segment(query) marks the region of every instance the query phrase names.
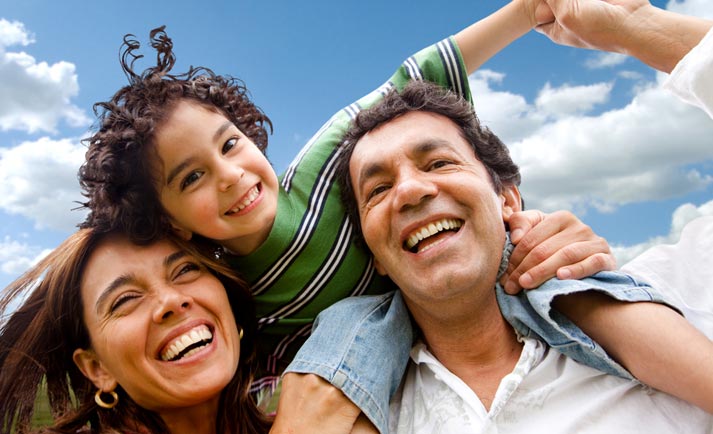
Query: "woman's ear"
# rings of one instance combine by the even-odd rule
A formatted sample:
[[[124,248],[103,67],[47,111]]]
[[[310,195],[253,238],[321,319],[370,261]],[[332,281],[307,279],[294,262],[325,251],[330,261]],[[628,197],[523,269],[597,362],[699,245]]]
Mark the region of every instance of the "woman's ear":
[[[507,223],[512,215],[514,213],[522,210],[522,202],[519,190],[517,186],[513,184],[504,186],[500,196],[502,203],[502,213],[503,221]]]
[[[115,389],[118,383],[112,374],[108,372],[92,350],[80,349],[76,349],[73,354],[73,360],[75,364],[86,378],[87,378],[99,389],[105,392],[111,391]]]

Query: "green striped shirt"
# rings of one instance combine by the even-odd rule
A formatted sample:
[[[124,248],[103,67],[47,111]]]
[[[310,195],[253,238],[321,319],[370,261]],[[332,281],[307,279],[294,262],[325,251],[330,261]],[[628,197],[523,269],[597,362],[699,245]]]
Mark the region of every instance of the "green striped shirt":
[[[470,100],[470,93],[462,58],[452,37],[425,49],[408,58],[384,85],[335,114],[308,142],[281,177],[277,213],[273,227],[265,243],[249,256],[228,258],[231,264],[251,283],[256,302],[259,321],[258,351],[260,356],[260,373],[253,390],[275,386],[280,375],[309,334],[313,322],[317,314],[334,303],[348,296],[381,293],[393,288],[393,283],[375,273],[370,254],[354,243],[353,227],[342,206],[334,170],[338,146],[351,121],[359,111],[376,103],[392,88],[402,89],[410,80],[427,80],[451,89]]]

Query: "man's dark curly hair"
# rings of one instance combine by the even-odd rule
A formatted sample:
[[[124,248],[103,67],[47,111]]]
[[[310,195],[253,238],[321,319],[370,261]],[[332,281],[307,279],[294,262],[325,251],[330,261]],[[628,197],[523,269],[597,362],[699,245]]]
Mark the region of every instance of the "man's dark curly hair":
[[[336,169],[337,179],[341,192],[342,201],[347,213],[354,223],[358,236],[361,237],[361,227],[358,208],[350,175],[349,166],[352,154],[359,140],[369,132],[390,121],[405,114],[418,111],[429,112],[447,117],[459,127],[461,135],[473,148],[476,158],[483,163],[490,176],[496,192],[501,193],[503,186],[510,185],[519,186],[521,179],[519,168],[512,160],[508,149],[494,133],[480,123],[471,104],[460,96],[433,83],[420,81],[414,81],[407,84],[400,92],[395,89],[391,90],[382,101],[358,114],[342,141]]]
[[[218,75],[206,67],[190,67],[186,73],[170,74],[176,60],[173,51],[173,45],[163,26],[150,31],[150,44],[157,52],[156,66],[148,68],[140,74],[134,73],[134,62],[144,56],[137,54],[140,45],[133,35],[127,34],[121,47],[121,66],[129,81],[128,85],[121,88],[109,101],[95,103],[94,110],[97,120],[96,132],[83,142],[88,146],[85,161],[79,171],[79,179],[83,194],[88,200],[82,204],[91,211],[82,226],[106,231],[120,229],[128,233],[134,242],[146,243],[161,238],[170,230],[169,219],[160,203],[156,186],[159,181],[156,166],[158,156],[155,150],[155,133],[180,100],[188,99],[228,118],[264,152],[267,148],[268,136],[272,131],[271,121],[251,100],[245,84],[234,77]]]

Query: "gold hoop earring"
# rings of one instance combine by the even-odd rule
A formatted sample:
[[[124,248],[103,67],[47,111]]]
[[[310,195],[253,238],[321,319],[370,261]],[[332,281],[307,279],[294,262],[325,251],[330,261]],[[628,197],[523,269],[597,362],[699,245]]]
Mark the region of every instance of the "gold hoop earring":
[[[114,408],[119,402],[119,397],[115,391],[104,392],[100,389],[98,389],[95,394],[95,400],[96,404],[100,406],[101,408],[110,409]],[[112,397],[112,402],[107,403],[103,401],[102,397],[102,393],[106,393]]]
[[[242,340],[244,332],[243,333],[243,328],[240,326],[238,326],[239,330],[239,340]]]

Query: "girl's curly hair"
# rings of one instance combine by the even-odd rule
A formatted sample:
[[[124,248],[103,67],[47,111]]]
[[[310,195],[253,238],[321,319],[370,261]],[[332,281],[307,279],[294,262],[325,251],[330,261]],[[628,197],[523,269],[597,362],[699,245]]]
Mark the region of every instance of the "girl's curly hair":
[[[208,68],[191,66],[187,72],[180,74],[170,74],[176,60],[173,51],[173,43],[161,26],[150,32],[151,45],[157,52],[156,66],[148,68],[140,74],[134,73],[134,63],[144,56],[136,53],[141,46],[132,34],[126,34],[120,51],[121,65],[129,83],[114,94],[109,101],[95,103],[94,110],[97,120],[96,132],[83,142],[88,146],[85,160],[78,173],[83,195],[88,199],[81,204],[90,209],[88,217],[80,226],[84,228],[91,227],[103,231],[119,229],[128,233],[133,241],[147,243],[162,237],[170,230],[168,217],[160,203],[156,186],[158,181],[155,164],[158,158],[154,144],[156,130],[168,117],[178,101],[187,98],[227,117],[265,153],[269,135],[272,131],[272,122],[251,100],[245,84],[234,77],[217,75]]]

